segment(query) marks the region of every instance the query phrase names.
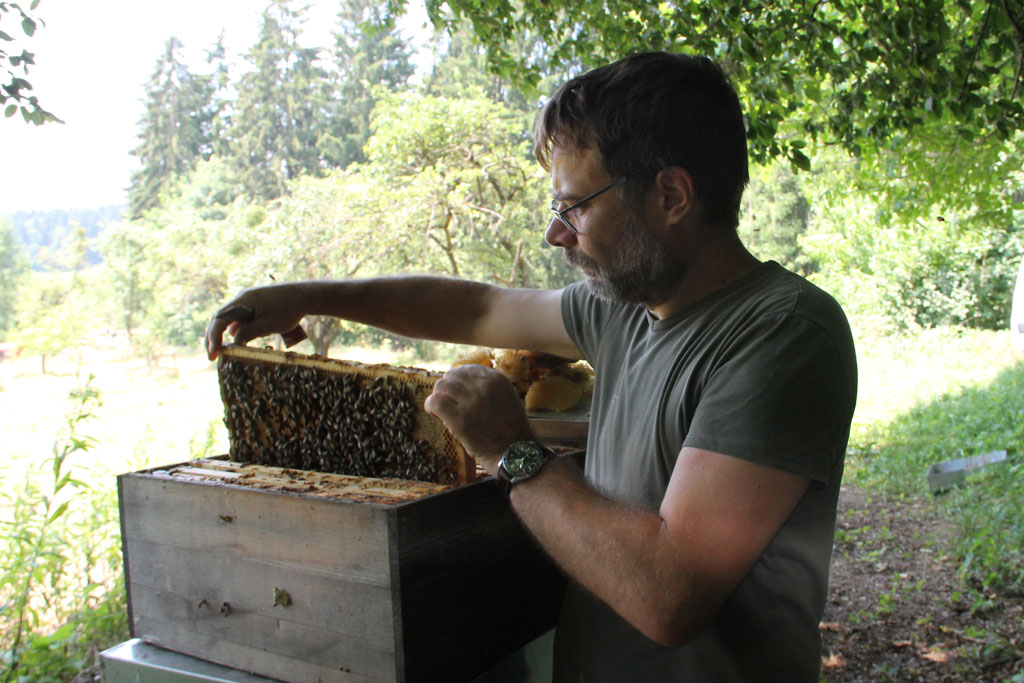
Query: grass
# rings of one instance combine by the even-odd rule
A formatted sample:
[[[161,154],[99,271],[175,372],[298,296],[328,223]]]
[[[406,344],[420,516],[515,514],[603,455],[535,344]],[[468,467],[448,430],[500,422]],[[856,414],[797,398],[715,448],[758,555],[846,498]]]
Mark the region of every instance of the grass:
[[[999,450],[1007,451],[1007,463],[987,467],[969,478],[968,484],[935,497],[934,501],[956,529],[955,547],[950,550],[961,560],[962,575],[979,596],[990,590],[1024,593],[1024,418],[1024,356],[1012,348],[1008,333],[947,330],[928,330],[911,337],[877,339],[862,350],[860,360],[864,380],[849,449],[847,478],[890,496],[932,498],[927,482],[927,470],[933,463]]]
[[[4,434],[0,520],[9,530],[0,539],[6,581],[0,590],[0,681],[70,680],[75,672],[93,666],[94,653],[127,638],[115,480],[116,474],[227,451],[215,369],[202,355],[192,352],[164,356],[154,365],[135,357],[124,340],[98,337],[75,353],[48,361],[49,375],[39,375],[38,359],[17,359],[0,362],[0,433]],[[965,579],[982,601],[987,590],[1020,590],[1024,583],[1024,496],[1021,455],[1024,451],[1024,358],[1012,349],[1007,333],[931,329],[900,337],[876,335],[865,329],[857,332],[860,369],[860,398],[851,436],[847,478],[890,496],[932,498],[926,483],[927,467],[935,462],[992,450],[1008,450],[1009,462],[974,477],[969,485],[934,499],[959,528],[957,544],[950,552],[961,559]],[[454,351],[450,348],[427,347],[416,350],[430,355],[429,364],[405,349],[347,349],[331,355],[366,361],[446,367]],[[97,396],[85,407],[81,398],[84,385]],[[9,585],[30,588],[23,603]]]

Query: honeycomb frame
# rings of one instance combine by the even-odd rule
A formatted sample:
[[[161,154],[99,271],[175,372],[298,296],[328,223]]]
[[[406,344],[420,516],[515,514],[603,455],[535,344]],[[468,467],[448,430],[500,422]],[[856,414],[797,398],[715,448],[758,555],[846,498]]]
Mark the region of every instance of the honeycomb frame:
[[[476,464],[439,419],[425,412],[423,403],[442,373],[418,368],[366,363],[242,346],[225,347],[218,363],[218,376],[232,461],[356,476],[408,479],[448,485],[464,484],[477,478]]]

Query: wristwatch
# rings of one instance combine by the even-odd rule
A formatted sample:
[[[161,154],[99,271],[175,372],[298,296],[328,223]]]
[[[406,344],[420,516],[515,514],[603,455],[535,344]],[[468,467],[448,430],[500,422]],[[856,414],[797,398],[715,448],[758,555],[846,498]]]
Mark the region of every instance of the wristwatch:
[[[496,484],[505,496],[509,496],[513,485],[530,478],[537,474],[555,455],[551,449],[535,441],[519,441],[511,444],[505,451],[499,465],[496,477]]]

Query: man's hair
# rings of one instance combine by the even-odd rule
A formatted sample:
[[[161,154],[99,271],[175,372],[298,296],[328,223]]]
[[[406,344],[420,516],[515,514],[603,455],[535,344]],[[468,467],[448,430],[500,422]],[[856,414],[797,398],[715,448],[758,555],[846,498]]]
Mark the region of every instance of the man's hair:
[[[635,54],[572,79],[558,89],[539,116],[534,134],[534,153],[544,169],[550,169],[551,149],[554,144],[593,148],[598,152],[605,169],[613,179],[629,175],[623,195],[636,205],[646,193],[658,172],[669,166],[684,167],[692,176],[705,221],[736,228],[742,194],[748,179],[746,138],[740,102],[722,69],[708,58],[672,53],[652,52]]]

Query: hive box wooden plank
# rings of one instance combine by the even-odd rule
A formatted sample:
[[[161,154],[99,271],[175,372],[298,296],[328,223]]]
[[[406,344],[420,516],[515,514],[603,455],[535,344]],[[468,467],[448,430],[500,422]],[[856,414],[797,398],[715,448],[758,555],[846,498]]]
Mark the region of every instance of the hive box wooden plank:
[[[391,480],[365,480],[346,486],[360,490],[356,500],[337,483],[346,478],[213,460],[198,461],[122,475],[118,478],[123,543],[132,635],[155,644],[221,664],[285,681],[467,681],[554,625],[563,585],[561,576],[525,532],[489,478],[456,487]]]

